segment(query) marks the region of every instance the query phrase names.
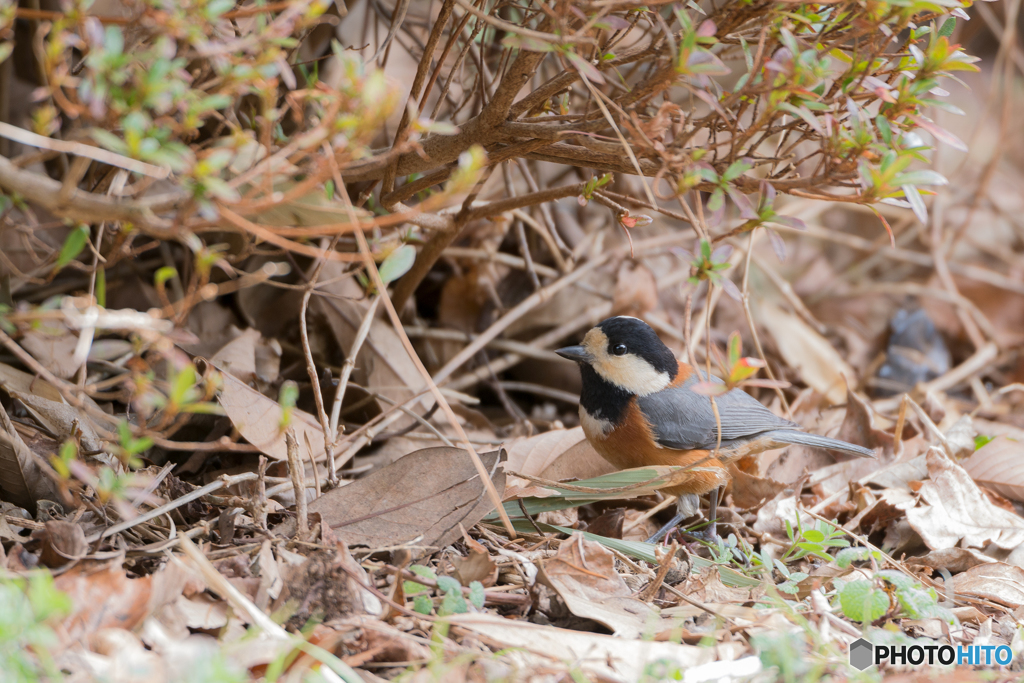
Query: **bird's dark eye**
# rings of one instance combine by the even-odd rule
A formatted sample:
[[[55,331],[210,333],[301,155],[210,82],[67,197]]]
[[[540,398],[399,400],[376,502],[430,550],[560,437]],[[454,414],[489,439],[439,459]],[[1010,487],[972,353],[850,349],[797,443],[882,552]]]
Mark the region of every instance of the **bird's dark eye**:
[[[617,356],[621,356],[627,354],[627,349],[626,345],[622,344],[618,344],[612,349],[612,353]]]

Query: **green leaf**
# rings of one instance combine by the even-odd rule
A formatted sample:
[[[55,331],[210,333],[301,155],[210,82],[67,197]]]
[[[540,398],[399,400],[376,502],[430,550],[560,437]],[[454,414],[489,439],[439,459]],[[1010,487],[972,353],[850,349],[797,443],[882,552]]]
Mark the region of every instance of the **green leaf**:
[[[707,202],[707,207],[709,211],[716,212],[724,206],[724,191],[720,188],[716,188]]]
[[[410,567],[410,571],[420,577],[436,580],[437,576],[434,570],[426,566],[416,564]]]
[[[104,46],[107,51],[114,55],[122,54],[124,47],[124,38],[120,28],[116,26],[107,26],[104,38]]]
[[[416,249],[410,245],[402,245],[389,254],[384,260],[379,269],[379,271],[382,281],[386,284],[398,279],[410,269],[415,261],[416,255]]]
[[[105,308],[106,306],[106,285],[105,268],[99,268],[97,272],[95,292],[96,301],[99,306]]]
[[[948,184],[947,178],[932,170],[926,169],[897,174],[893,179],[892,184],[902,186],[906,185],[913,186],[942,186]]]
[[[892,130],[889,121],[883,115],[877,115],[875,122],[881,138],[887,145],[892,145]]]
[[[461,595],[461,584],[454,578],[446,576],[441,576],[437,578],[438,589],[447,594],[456,594]]]
[[[403,592],[407,595],[412,595],[427,590],[427,586],[413,581],[407,580],[403,582]]]
[[[414,599],[413,606],[413,611],[426,615],[432,614],[433,606],[431,599],[425,595],[419,595]]]
[[[868,623],[875,621],[885,615],[889,606],[889,601],[885,592],[876,588],[870,580],[859,580],[847,583],[840,592],[840,605],[844,615],[853,620]]]
[[[956,19],[952,17],[948,17],[943,23],[939,29],[938,34],[941,37],[950,37],[955,29],[956,23]]]
[[[738,160],[731,164],[722,175],[722,179],[728,182],[730,182],[736,179],[748,170],[752,168],[752,164],[744,160]]]
[[[443,599],[440,607],[438,611],[439,615],[461,614],[468,612],[468,605],[464,597],[459,593],[446,593]]]
[[[55,265],[55,270],[59,270],[76,258],[81,253],[85,246],[89,235],[89,227],[83,224],[80,224],[70,232],[65,241],[59,253],[57,261]]]
[[[825,535],[821,531],[814,529],[808,529],[803,534],[805,540],[816,543],[820,543],[825,540]]]
[[[174,267],[166,266],[158,269],[154,275],[154,283],[157,288],[163,285],[170,279],[177,276],[177,271]]]
[[[190,363],[184,367],[173,377],[170,395],[170,400],[175,404],[179,406],[187,402],[189,390],[195,385],[196,377],[194,368]]]
[[[847,548],[837,553],[835,560],[838,567],[843,569],[847,568],[854,562],[864,561],[873,555],[879,560],[885,559],[882,554],[867,548]]]
[[[996,438],[993,436],[979,435],[974,438],[975,450],[977,450],[983,447]]]
[[[481,582],[477,581],[472,581],[469,587],[470,589],[469,602],[479,609],[484,608],[485,596],[484,588]]]

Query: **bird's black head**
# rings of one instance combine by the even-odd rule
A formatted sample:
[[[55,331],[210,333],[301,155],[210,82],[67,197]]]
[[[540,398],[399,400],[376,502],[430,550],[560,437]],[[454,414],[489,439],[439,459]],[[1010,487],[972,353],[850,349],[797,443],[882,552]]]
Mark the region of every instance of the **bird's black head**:
[[[659,338],[652,328],[644,322],[634,317],[619,316],[604,320],[588,332],[580,346],[559,349],[556,353],[582,364],[585,385],[589,375],[586,369],[592,369],[598,378],[629,394],[642,396],[657,392],[668,386],[678,373],[678,363],[673,353]]]

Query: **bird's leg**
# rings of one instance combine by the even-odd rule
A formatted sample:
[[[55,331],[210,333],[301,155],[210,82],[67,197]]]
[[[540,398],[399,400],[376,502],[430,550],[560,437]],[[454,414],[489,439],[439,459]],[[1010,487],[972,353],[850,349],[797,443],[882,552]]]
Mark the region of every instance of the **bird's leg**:
[[[712,544],[716,543],[718,537],[717,530],[717,511],[721,486],[711,491],[709,495],[709,525],[705,531],[701,532],[690,532],[694,537],[711,542]]]
[[[682,494],[677,498],[676,505],[676,515],[665,525],[647,540],[648,543],[657,543],[682,521],[694,515],[699,509],[699,498],[694,494]]]
[[[699,498],[693,494],[682,494],[677,501],[677,513],[671,520],[648,539],[647,543],[657,543],[682,521],[694,515],[699,509]],[[718,537],[716,520],[720,488],[716,488],[709,493],[709,513],[708,517],[710,524],[705,531],[688,532],[692,537],[715,544]]]

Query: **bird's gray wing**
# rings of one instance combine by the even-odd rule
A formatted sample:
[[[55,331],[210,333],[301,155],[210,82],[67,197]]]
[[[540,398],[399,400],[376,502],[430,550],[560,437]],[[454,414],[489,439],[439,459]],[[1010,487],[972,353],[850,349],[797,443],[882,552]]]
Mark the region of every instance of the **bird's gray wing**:
[[[692,391],[692,386],[698,381],[695,374],[680,387],[669,388],[650,395],[638,398],[638,406],[653,428],[655,439],[659,444],[667,448],[683,450],[702,449],[713,449],[717,444],[716,421],[709,397]],[[724,446],[733,441],[742,441],[766,431],[799,428],[796,424],[779,417],[751,396],[738,388],[715,398],[722,427],[722,441]]]

